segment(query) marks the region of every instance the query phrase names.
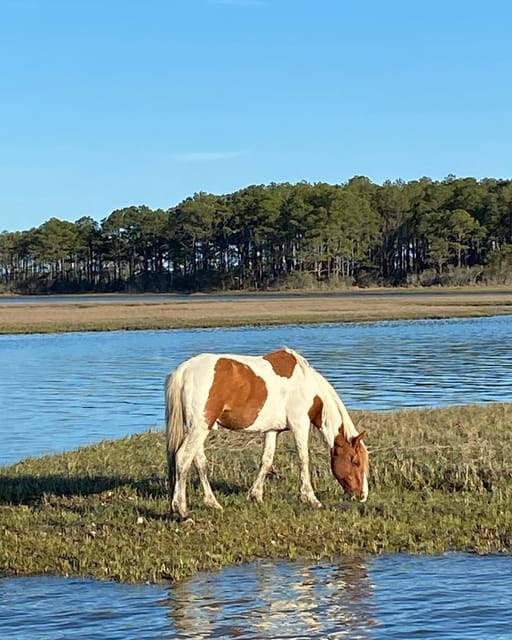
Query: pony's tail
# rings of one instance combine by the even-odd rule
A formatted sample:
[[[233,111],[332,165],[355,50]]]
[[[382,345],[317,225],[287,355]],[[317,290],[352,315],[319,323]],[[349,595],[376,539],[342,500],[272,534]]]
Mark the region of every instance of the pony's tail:
[[[165,412],[166,422],[166,442],[168,473],[168,484],[169,498],[172,502],[176,481],[176,454],[184,439],[185,434],[184,427],[184,415],[181,396],[183,377],[182,368],[180,367],[167,377],[165,385],[165,404],[166,408]]]

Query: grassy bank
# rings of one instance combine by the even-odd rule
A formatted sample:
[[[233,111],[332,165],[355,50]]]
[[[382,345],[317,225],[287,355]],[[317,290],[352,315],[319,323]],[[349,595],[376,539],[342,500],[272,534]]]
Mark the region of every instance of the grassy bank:
[[[432,410],[368,413],[353,412],[357,423],[368,430],[367,442],[371,450],[371,481],[369,502],[362,504],[345,498],[329,472],[327,452],[316,434],[312,434],[312,476],[324,508],[318,511],[299,503],[297,461],[288,433],[281,436],[273,472],[269,477],[263,506],[247,502],[246,495],[259,463],[261,438],[222,431],[213,434],[207,444],[213,487],[225,511],[216,513],[205,509],[195,477],[188,492],[192,520],[180,522],[168,517],[163,435],[149,432],[117,441],[105,442],[68,453],[26,460],[0,470],[0,572],[8,575],[73,574],[125,581],[180,580],[200,570],[214,569],[258,557],[307,558],[334,558],[338,555],[391,552],[440,552],[445,550],[512,551],[512,404],[493,404],[485,407],[469,406]]]
[[[279,294],[261,294],[257,298],[241,295],[235,299],[220,296],[213,298],[192,297],[187,301],[164,298],[160,301],[145,302],[134,299],[128,302],[103,302],[100,295],[97,302],[85,302],[33,303],[27,302],[12,304],[0,302],[0,334],[41,333],[72,331],[159,329],[228,326],[294,324],[431,318],[473,317],[512,313],[512,288],[493,289],[474,288],[463,290],[407,290],[347,291],[332,295],[303,294],[283,299]]]

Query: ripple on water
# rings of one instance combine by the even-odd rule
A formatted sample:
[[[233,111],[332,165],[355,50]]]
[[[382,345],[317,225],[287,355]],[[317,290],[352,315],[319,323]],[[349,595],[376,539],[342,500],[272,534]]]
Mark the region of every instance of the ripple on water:
[[[82,333],[22,336],[0,336],[0,368],[10,373],[2,380],[2,423],[10,426],[0,430],[0,464],[6,464],[27,456],[68,449],[107,438],[115,438],[163,425],[163,384],[166,374],[183,360],[201,351],[240,353],[263,353],[286,344],[299,350],[331,381],[349,409],[385,410],[405,407],[434,406],[475,402],[509,401],[512,397],[512,315],[491,318],[397,322],[197,330]]]
[[[149,585],[133,586],[64,578],[24,578],[0,580],[0,632],[3,640],[28,638],[43,640],[80,637],[89,639],[164,638],[316,639],[325,638],[397,639],[422,638],[443,640],[510,639],[512,626],[512,556],[452,554],[437,556],[407,556],[398,554],[366,559],[345,559],[336,564],[317,564],[261,561],[227,568],[220,572],[199,574],[190,580],[168,587]]]

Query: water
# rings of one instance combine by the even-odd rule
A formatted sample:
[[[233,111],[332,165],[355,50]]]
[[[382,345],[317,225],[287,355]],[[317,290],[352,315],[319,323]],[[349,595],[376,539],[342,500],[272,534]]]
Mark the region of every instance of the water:
[[[264,353],[286,344],[302,352],[333,384],[349,409],[383,410],[404,407],[430,406],[511,400],[512,393],[512,315],[478,319],[395,322],[255,328],[87,333],[17,336],[0,336],[0,370],[4,373],[1,390],[0,433],[0,464],[8,464],[27,456],[70,449],[85,444],[161,427],[163,423],[163,382],[167,373],[183,360],[202,351],[237,353]]]
[[[334,384],[349,408],[383,409],[512,400],[512,315],[493,318],[439,321],[388,322],[371,324],[148,332],[88,333],[0,337],[0,367],[3,374],[0,419],[0,463],[10,463],[25,456],[60,450],[157,427],[163,423],[162,391],[164,376],[184,359],[200,351],[262,353],[286,344],[299,350]],[[123,585],[70,578],[0,579],[0,638],[7,640],[75,638],[152,638],[361,638],[512,639],[512,556],[477,556],[450,554],[434,557],[396,555],[318,564],[263,561],[199,575],[178,585]]]
[[[311,294],[306,294],[295,292],[255,292],[251,293],[229,293],[217,294],[193,293],[189,294],[163,293],[156,294],[148,293],[135,294],[131,293],[93,294],[62,294],[18,295],[14,296],[4,295],[0,296],[0,304],[31,304],[79,304],[84,302],[97,304],[108,303],[158,302],[195,301],[193,302],[228,301],[277,299],[284,300],[301,298],[306,299],[311,298]],[[383,290],[355,290],[320,292],[314,292],[314,299],[339,298],[362,298],[369,299],[387,297],[400,298],[406,301],[424,295],[424,290],[404,289]],[[467,296],[468,292],[462,289],[449,291],[439,290],[435,292],[435,296],[446,296],[451,298],[459,296]],[[503,291],[485,288],[471,290],[471,296],[501,295]]]
[[[343,561],[337,564],[312,564],[263,561],[229,568],[219,573],[199,574],[186,582],[168,587],[149,585],[130,586],[77,579],[35,578],[0,580],[0,632],[3,640],[109,639],[109,640],[173,638],[204,639],[212,638],[269,639],[351,638],[384,640],[420,638],[441,640],[482,639],[504,640],[512,638],[512,556],[475,557],[464,554],[449,554],[435,557],[396,555]]]

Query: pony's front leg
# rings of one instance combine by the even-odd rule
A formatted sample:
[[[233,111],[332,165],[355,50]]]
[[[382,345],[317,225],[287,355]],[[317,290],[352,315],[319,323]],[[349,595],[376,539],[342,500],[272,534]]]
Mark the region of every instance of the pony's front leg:
[[[310,504],[315,507],[319,508],[323,506],[317,498],[312,487],[309,469],[309,455],[308,446],[310,422],[308,420],[292,427],[300,468],[300,475],[301,485],[300,492],[301,500]]]
[[[173,512],[177,512],[184,520],[188,515],[186,495],[186,486],[188,473],[191,465],[198,451],[202,446],[208,434],[208,430],[197,427],[191,427],[186,436],[182,444],[176,453],[176,480],[174,492],[171,502],[171,508]]]
[[[265,479],[272,466],[274,456],[276,447],[277,437],[277,432],[273,431],[270,431],[265,434],[264,447],[259,472],[248,494],[248,498],[254,500],[259,503],[261,503],[263,499],[263,488]]]

